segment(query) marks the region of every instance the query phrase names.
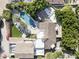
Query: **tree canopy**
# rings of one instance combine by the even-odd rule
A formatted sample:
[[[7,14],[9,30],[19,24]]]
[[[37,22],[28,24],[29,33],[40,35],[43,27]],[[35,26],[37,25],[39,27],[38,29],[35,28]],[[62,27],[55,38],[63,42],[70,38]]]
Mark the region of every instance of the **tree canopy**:
[[[26,12],[30,14],[35,20],[36,17],[38,12],[44,9],[49,6],[48,2],[45,0],[36,0],[36,1],[30,4],[27,4],[26,8]]]
[[[21,2],[23,1],[14,3],[8,4],[6,5],[6,9],[7,8],[11,10],[15,9],[18,10],[22,10],[20,11],[24,10],[27,11],[25,12],[29,14],[35,19],[37,15],[36,15],[38,11],[40,11],[44,9],[49,6],[48,2],[45,0],[36,0],[32,3],[31,3]]]
[[[77,6],[75,11],[78,18],[79,18],[79,6]]]
[[[78,33],[79,26],[78,25],[78,21],[75,14],[74,13],[72,9],[72,7],[68,6],[63,7],[61,10],[56,10],[56,15],[59,22],[60,20],[62,27],[62,42],[61,40],[62,43],[61,44],[64,49],[69,50],[75,50],[77,47],[78,41],[77,43],[78,39],[78,35],[79,31]]]
[[[63,54],[60,50],[59,52],[58,51],[52,52],[54,53],[50,52],[46,53],[46,57],[45,55],[46,59],[56,59],[64,56],[63,55]]]
[[[3,18],[7,19],[5,20],[7,21],[12,19],[12,14],[10,10],[3,10]]]

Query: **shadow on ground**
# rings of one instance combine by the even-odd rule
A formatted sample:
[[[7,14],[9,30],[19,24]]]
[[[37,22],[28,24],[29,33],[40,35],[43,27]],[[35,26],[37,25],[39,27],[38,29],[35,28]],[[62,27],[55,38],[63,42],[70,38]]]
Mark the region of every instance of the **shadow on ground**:
[[[4,51],[1,46],[0,48],[0,53],[1,55]]]

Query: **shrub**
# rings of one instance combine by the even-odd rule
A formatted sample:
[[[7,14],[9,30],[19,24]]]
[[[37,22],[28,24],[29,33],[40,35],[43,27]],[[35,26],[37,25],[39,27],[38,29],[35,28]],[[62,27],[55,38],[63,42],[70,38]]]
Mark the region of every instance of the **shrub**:
[[[8,21],[12,19],[12,14],[10,10],[3,10],[3,15],[2,15],[4,19],[5,17],[6,21]]]
[[[76,51],[75,54],[77,59],[79,59],[79,51]]]
[[[59,57],[63,56],[63,53],[61,52],[57,52],[57,51],[53,53],[52,52],[48,52],[46,55],[46,59],[57,59]]]
[[[41,55],[40,57],[39,55],[37,59],[42,59]]]

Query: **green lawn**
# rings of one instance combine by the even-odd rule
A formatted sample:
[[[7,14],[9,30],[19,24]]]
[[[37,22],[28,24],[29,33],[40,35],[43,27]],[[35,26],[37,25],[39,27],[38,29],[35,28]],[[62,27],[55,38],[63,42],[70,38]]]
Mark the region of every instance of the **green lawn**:
[[[12,37],[21,37],[22,35],[22,34],[14,25],[12,28]]]

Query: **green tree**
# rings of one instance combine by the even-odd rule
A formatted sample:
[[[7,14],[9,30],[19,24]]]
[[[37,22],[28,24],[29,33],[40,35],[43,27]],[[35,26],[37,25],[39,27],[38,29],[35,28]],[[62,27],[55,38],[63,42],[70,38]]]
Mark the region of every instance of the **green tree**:
[[[15,4],[17,3],[9,3],[11,4],[6,4],[6,8],[11,10],[15,9],[17,5]]]
[[[60,57],[63,57],[63,54],[60,50],[59,52],[55,51],[54,53],[50,52],[49,51],[46,55],[46,59],[56,59]]]
[[[79,6],[77,6],[75,11],[78,18],[79,18]]]
[[[75,53],[76,59],[79,59],[79,51],[76,51]]]
[[[78,34],[79,32],[78,31],[79,26],[78,26],[78,20],[77,20],[76,16],[72,10],[72,8],[70,6],[66,6],[61,9],[61,10],[58,10],[56,11],[56,16],[57,16],[58,22],[60,19],[61,25],[62,25],[62,43],[61,44],[63,48],[66,50],[69,50],[72,51],[73,50],[74,51],[77,48],[77,44],[79,43],[77,41],[78,41]],[[59,11],[59,12],[58,12]],[[57,12],[58,12],[58,13]]]
[[[32,3],[31,3],[21,2],[23,1],[14,3],[8,4],[6,5],[6,9],[7,8],[11,10],[15,9],[19,11],[21,11],[25,10],[26,12],[27,13],[31,15],[35,20],[37,16],[37,12],[38,12],[44,9],[49,6],[48,2],[45,0],[36,0]]]
[[[28,4],[26,6],[26,12],[30,14],[34,19],[37,17],[37,12],[38,12],[44,9],[49,6],[48,2],[45,1],[47,0],[37,0],[33,2],[34,3]]]
[[[12,14],[10,10],[3,10],[3,18],[7,19],[5,20],[8,21],[12,19]]]

